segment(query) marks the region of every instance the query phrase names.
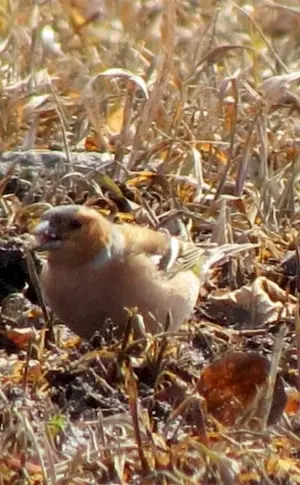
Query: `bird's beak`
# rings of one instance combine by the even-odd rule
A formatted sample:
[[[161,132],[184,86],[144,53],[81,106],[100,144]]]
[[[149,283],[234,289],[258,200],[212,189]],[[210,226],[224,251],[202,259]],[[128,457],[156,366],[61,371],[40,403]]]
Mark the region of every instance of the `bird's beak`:
[[[34,247],[35,250],[40,251],[47,251],[55,249],[61,247],[62,243],[61,239],[59,239],[55,231],[51,230],[50,226],[49,221],[46,220],[39,223],[36,227],[33,232],[36,240],[36,244]]]

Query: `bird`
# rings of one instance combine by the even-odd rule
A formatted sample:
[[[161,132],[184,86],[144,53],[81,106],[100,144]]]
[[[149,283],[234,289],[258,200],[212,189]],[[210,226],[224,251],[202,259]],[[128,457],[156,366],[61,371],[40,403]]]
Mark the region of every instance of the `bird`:
[[[33,249],[47,253],[40,275],[41,290],[46,303],[62,322],[82,338],[90,339],[97,330],[101,331],[108,319],[112,320],[117,335],[121,335],[126,325],[128,310],[135,308],[143,316],[145,333],[155,334],[164,330],[167,320],[171,331],[177,331],[182,323],[190,316],[197,301],[200,288],[213,264],[233,254],[255,247],[252,243],[238,244],[225,244],[219,247],[207,248],[199,248],[193,243],[182,240],[165,232],[127,223],[118,224],[111,221],[94,208],[82,205],[71,204],[53,207],[43,213],[40,221],[33,231],[35,241]]]

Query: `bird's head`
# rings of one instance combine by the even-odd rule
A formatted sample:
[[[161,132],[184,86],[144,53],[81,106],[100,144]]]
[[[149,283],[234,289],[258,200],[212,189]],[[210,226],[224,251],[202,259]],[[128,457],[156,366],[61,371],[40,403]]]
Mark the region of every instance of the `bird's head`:
[[[84,264],[92,260],[103,250],[104,251],[109,247],[111,236],[111,223],[95,210],[84,206],[76,205],[63,205],[48,210],[42,215],[41,220],[35,229],[34,233],[36,240],[35,250],[48,251],[48,260],[53,264],[58,264],[63,266]]]

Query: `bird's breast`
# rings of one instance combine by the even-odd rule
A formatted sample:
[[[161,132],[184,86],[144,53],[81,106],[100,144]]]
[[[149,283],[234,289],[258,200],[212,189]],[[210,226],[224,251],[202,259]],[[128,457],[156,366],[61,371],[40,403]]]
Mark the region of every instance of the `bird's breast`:
[[[89,337],[100,327],[104,320],[110,316],[120,320],[121,313],[117,304],[121,297],[120,292],[120,285],[116,284],[118,280],[117,268],[110,266],[110,270],[106,269],[98,270],[86,265],[75,268],[68,268],[52,267],[46,263],[42,271],[41,279],[42,287],[46,302],[62,321],[71,327],[74,332],[80,335]]]
[[[46,302],[62,321],[68,325],[73,331],[83,337],[90,338],[96,330],[101,329],[105,320],[110,317],[119,329],[123,329],[126,321],[126,308],[138,307],[139,311],[143,314],[147,331],[156,332],[158,327],[154,317],[164,325],[168,311],[171,311],[174,324],[176,329],[180,324],[191,312],[197,298],[199,286],[193,275],[183,274],[171,280],[164,279],[156,268],[141,256],[129,260],[113,260],[100,269],[87,265],[72,268],[58,267],[45,263],[41,276],[41,283]]]

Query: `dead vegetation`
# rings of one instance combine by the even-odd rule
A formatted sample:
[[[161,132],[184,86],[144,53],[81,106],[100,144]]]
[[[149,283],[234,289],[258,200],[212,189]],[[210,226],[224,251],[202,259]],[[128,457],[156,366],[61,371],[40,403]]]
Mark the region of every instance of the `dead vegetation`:
[[[2,0],[0,7],[0,145],[1,151],[0,212],[1,381],[0,484],[246,484],[300,484],[299,396],[300,370],[299,271],[299,96],[300,12],[297,0],[277,3],[270,0],[245,2],[184,1],[70,0],[52,1]],[[201,292],[196,312],[177,335],[163,334],[134,342],[131,330],[138,315],[131,313],[122,341],[113,339],[113,329],[82,344],[62,326],[52,327],[52,317],[42,305],[37,278],[40,260],[26,251],[29,232],[47,206],[71,202],[91,204],[112,218],[162,228],[198,242],[257,242],[256,254],[239,256],[215,270]]]

